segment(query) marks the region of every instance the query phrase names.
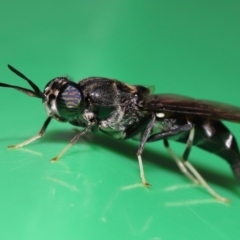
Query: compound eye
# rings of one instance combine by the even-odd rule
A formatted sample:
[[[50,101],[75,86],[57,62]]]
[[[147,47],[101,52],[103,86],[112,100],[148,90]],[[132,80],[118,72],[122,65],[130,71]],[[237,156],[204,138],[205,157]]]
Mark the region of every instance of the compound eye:
[[[82,96],[81,92],[78,87],[75,83],[69,83],[64,86],[59,93],[56,103],[57,103],[57,109],[60,116],[68,120],[72,119],[78,116],[78,115],[81,110]]]

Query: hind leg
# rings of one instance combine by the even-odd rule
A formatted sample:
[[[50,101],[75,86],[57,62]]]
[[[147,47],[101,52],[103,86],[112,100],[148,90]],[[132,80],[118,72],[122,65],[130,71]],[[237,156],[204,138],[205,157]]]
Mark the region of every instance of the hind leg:
[[[188,156],[189,156],[192,145],[194,138],[195,128],[193,127],[190,131],[188,139],[186,146],[186,148],[182,156],[182,159],[179,159],[175,153],[171,150],[167,141],[166,139],[164,142],[164,143],[170,153],[179,166],[181,171],[189,178],[195,183],[199,183],[200,184],[214,197],[218,200],[222,202],[229,202],[229,199],[223,197],[216,193],[208,184],[201,175],[191,163],[187,161]]]
[[[191,174],[185,166],[183,162],[175,153],[170,147],[169,143],[167,139],[164,139],[164,145],[171,156],[179,168],[181,172],[195,184],[199,184],[198,180]]]

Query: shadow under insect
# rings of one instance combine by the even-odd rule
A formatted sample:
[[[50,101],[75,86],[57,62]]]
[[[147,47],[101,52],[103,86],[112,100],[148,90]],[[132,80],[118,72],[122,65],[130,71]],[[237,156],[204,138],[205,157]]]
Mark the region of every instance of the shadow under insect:
[[[89,144],[93,147],[96,146],[101,147],[119,154],[119,155],[123,156],[123,161],[131,160],[137,163],[136,155],[138,144],[130,140],[128,141],[119,141],[101,133],[97,134],[88,133],[75,144],[81,146],[81,144]],[[150,164],[154,165],[154,167],[179,174],[181,173],[172,159],[172,158],[164,154],[164,148],[160,147],[162,143],[158,142],[159,145],[159,150],[151,149],[147,148],[152,144],[147,144],[143,154],[144,162],[146,164]],[[196,163],[194,165],[208,181],[217,185],[226,187],[234,191],[234,190],[238,185],[237,181],[229,174],[221,173],[216,170],[203,165],[204,164]],[[68,143],[69,139],[70,139],[74,136],[73,132],[65,130],[50,130],[38,143],[38,145],[40,141],[48,142],[52,144],[57,144],[57,142],[64,142]],[[68,151],[66,155],[75,154],[81,155],[81,147],[76,151],[72,149]],[[210,154],[209,158],[218,158],[215,156]],[[194,158],[194,154],[192,154],[191,158]],[[219,158],[219,162],[223,160]],[[159,178],[161,178],[160,173],[159,174]],[[218,159],[215,160],[218,161]],[[185,180],[188,181],[188,179]]]

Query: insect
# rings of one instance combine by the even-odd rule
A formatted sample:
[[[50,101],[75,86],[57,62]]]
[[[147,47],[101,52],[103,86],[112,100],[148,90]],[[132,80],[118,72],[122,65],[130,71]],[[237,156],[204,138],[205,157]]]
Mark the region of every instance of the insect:
[[[38,134],[35,136],[19,144],[10,146],[8,148],[18,148],[28,144],[42,137],[52,119],[62,122],[68,122],[73,125],[82,128],[69,143],[52,161],[56,161],[82,136],[90,130],[94,132],[99,131],[118,139],[132,139],[140,142],[137,153],[141,179],[144,185],[149,186],[145,178],[142,160],[141,156],[145,145],[145,143],[163,140],[164,145],[177,164],[182,173],[195,183],[202,185],[209,193],[217,199],[224,202],[229,201],[228,199],[221,196],[212,189],[189,161],[188,159],[192,145],[196,146],[211,153],[215,154],[226,160],[230,165],[237,179],[240,181],[240,152],[235,137],[221,121],[224,120],[236,122],[240,122],[240,108],[226,104],[203,100],[196,100],[185,96],[164,94],[152,94],[150,89],[143,86],[133,85],[129,85],[119,81],[111,79],[98,77],[92,77],[86,78],[76,83],[65,77],[57,77],[48,82],[42,93],[37,85],[16,69],[9,65],[9,69],[14,73],[26,81],[31,86],[32,90],[4,83],[0,83],[0,87],[12,88],[22,92],[32,97],[41,98],[48,116]],[[168,140],[174,140],[182,143],[186,143],[186,147],[181,158],[176,155],[170,147]]]

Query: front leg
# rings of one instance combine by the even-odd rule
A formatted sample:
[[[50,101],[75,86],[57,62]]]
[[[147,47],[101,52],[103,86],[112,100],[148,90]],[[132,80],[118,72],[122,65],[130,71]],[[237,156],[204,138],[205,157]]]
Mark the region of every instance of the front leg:
[[[22,147],[29,144],[30,143],[42,137],[44,134],[52,118],[50,117],[48,117],[45,121],[41,129],[38,134],[33,137],[32,137],[29,139],[24,141],[24,142],[14,145],[12,145],[8,146],[9,149],[18,148]]]

